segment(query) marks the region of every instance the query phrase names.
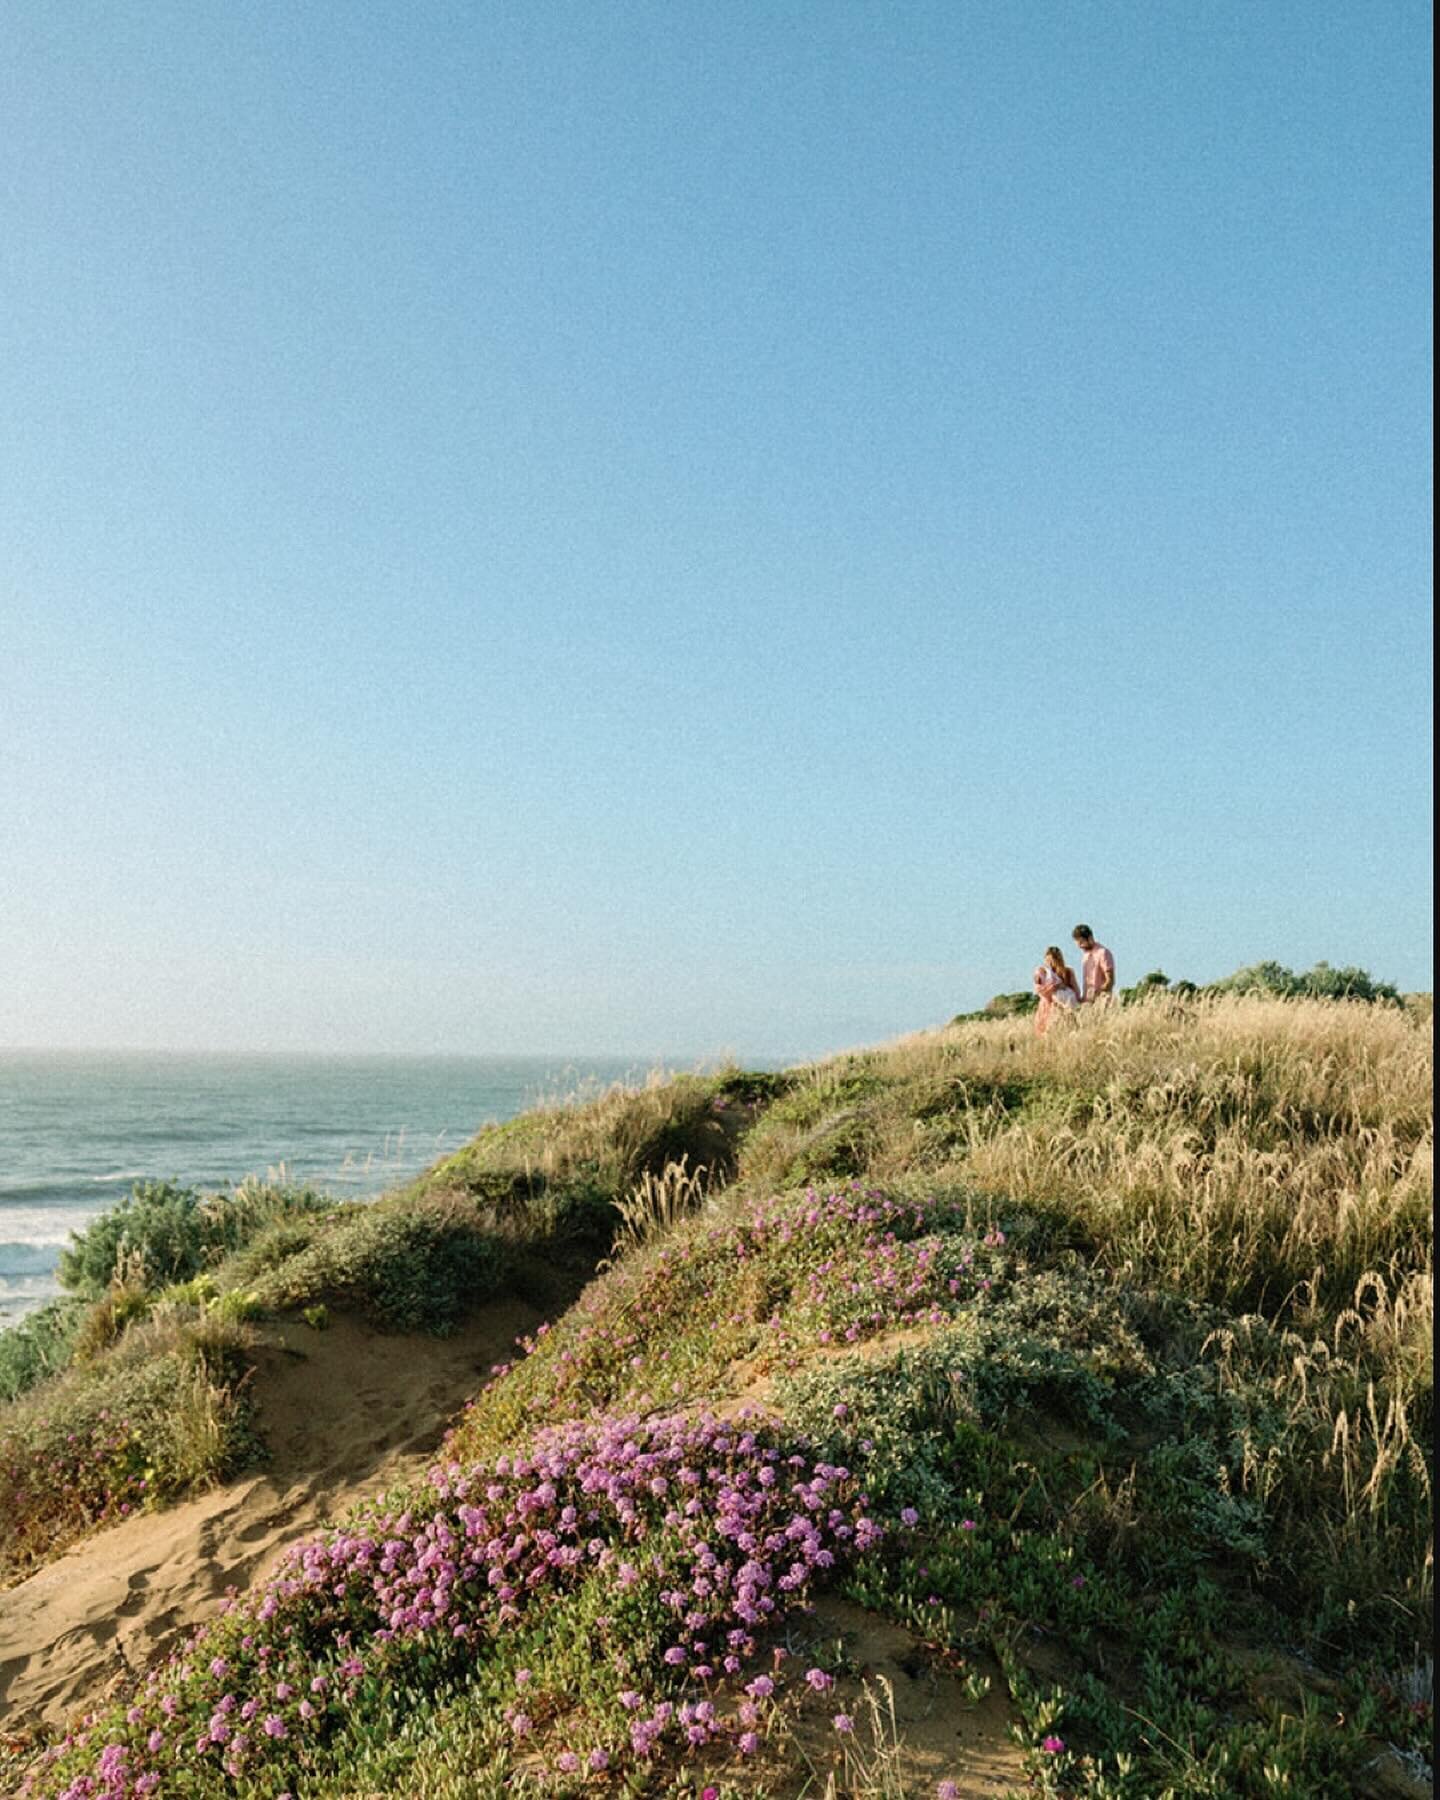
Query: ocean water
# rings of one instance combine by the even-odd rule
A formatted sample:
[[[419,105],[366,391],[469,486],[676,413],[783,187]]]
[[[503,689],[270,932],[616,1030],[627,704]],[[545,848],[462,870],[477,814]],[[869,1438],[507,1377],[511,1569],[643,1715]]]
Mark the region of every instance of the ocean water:
[[[0,1327],[58,1295],[57,1257],[74,1231],[123,1198],[137,1181],[166,1179],[215,1190],[251,1175],[311,1183],[341,1198],[374,1197],[468,1141],[481,1125],[510,1117],[539,1101],[647,1075],[648,1065],[620,1059],[313,1057],[0,1052]]]

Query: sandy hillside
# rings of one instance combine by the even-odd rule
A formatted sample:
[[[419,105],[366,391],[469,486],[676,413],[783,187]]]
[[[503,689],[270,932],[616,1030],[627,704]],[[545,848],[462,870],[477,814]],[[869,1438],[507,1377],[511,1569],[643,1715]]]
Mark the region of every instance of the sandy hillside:
[[[492,1363],[508,1358],[517,1335],[533,1328],[542,1315],[520,1301],[508,1300],[487,1307],[453,1337],[385,1336],[342,1318],[320,1332],[298,1323],[267,1329],[256,1373],[259,1425],[272,1454],[262,1471],[167,1510],[133,1517],[86,1541],[0,1596],[0,1715],[12,1728],[40,1718],[54,1724],[98,1697],[118,1675],[141,1668],[180,1632],[211,1616],[228,1587],[245,1588],[296,1537],[343,1512],[354,1502],[424,1469],[453,1414],[474,1394]]]

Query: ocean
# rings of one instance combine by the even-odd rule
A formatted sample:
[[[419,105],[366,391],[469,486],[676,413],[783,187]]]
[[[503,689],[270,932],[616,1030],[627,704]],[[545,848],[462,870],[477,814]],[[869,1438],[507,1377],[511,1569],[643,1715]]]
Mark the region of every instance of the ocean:
[[[482,1125],[510,1117],[542,1100],[645,1077],[653,1065],[624,1059],[40,1053],[0,1051],[0,1327],[58,1295],[55,1264],[71,1233],[123,1198],[138,1180],[169,1180],[204,1189],[221,1189],[250,1175],[312,1184],[341,1198],[373,1198],[465,1143]]]

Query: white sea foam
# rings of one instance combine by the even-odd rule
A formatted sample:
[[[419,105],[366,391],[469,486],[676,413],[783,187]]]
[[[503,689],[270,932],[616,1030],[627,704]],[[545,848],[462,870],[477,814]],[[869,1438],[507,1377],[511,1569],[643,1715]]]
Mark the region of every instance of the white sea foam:
[[[23,1206],[8,1204],[0,1207],[0,1327],[11,1324],[61,1292],[56,1273],[60,1252],[68,1245],[72,1232],[82,1230],[104,1207],[79,1205]]]
[[[5,1248],[46,1248],[53,1263],[55,1253],[68,1244],[72,1233],[83,1229],[106,1208],[99,1204],[62,1204],[29,1206],[8,1204],[0,1208],[0,1268],[4,1268],[3,1253]]]
[[[47,1273],[19,1276],[0,1275],[0,1328],[16,1323],[28,1313],[58,1297],[62,1291],[52,1271]],[[0,1257],[5,1248],[0,1245]]]

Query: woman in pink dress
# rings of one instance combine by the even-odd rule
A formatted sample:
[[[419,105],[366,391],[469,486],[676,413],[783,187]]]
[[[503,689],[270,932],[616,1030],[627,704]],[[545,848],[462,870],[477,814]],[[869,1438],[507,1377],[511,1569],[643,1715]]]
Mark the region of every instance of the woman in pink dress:
[[[1046,950],[1043,962],[1035,969],[1032,985],[1040,1000],[1035,1019],[1035,1029],[1037,1036],[1045,1033],[1055,1016],[1074,1013],[1080,1004],[1079,985],[1073,970],[1066,964],[1061,949],[1053,945]]]

